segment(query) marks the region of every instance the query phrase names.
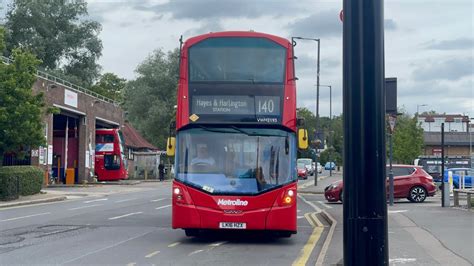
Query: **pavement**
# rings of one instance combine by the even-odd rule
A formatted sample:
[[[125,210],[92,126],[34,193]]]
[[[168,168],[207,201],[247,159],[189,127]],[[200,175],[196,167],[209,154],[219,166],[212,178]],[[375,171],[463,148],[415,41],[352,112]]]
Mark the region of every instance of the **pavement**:
[[[388,206],[388,218],[389,256],[391,265],[474,265],[474,212],[466,209],[449,207],[445,208],[441,207],[441,198],[439,194],[429,198],[423,203],[411,203],[405,199],[396,200],[394,206]],[[309,186],[303,189],[308,193],[304,194],[305,199],[319,207],[322,212],[326,212],[337,221],[329,247],[324,257],[324,265],[336,265],[342,263],[343,237],[343,226],[342,203],[328,203],[323,196],[324,187],[337,180],[343,179],[341,173],[337,173],[332,177],[328,177],[321,180],[317,187]]]

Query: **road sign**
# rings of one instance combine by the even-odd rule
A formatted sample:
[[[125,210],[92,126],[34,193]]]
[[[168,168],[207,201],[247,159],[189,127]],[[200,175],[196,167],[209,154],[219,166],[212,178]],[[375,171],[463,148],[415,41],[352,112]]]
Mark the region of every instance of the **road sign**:
[[[387,118],[389,118],[389,121],[390,133],[394,133],[394,130],[396,122],[396,116],[391,116],[391,115]]]

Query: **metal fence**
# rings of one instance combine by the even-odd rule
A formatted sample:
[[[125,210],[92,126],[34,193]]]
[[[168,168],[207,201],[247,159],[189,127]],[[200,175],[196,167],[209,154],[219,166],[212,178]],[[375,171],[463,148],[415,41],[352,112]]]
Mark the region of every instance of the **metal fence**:
[[[159,179],[159,174],[158,167],[160,163],[160,153],[152,152],[133,152],[134,159],[128,162],[132,165],[129,168],[129,178],[138,179],[146,179],[144,180],[153,179]]]

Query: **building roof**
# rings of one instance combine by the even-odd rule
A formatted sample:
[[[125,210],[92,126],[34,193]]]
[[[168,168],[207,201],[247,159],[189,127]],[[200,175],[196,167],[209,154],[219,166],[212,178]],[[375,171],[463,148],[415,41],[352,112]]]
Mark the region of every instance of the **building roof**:
[[[470,144],[470,134],[467,132],[445,132],[445,145],[454,146],[469,146]],[[440,146],[441,144],[441,133],[439,132],[424,132],[424,141],[425,145],[432,146]],[[471,138],[474,143],[474,134],[470,133],[472,134]]]
[[[139,132],[128,123],[125,123],[122,131],[125,143],[125,146],[128,147],[136,149],[142,149],[159,150],[158,148],[154,146],[141,136]]]
[[[469,117],[465,115],[457,114],[446,114],[448,115],[442,114],[436,114],[432,115],[419,115],[419,118],[422,119],[424,118],[424,121],[427,122],[433,122],[435,121],[434,118],[445,118],[445,122],[454,122],[454,119],[457,118],[461,118],[463,123],[470,122]]]

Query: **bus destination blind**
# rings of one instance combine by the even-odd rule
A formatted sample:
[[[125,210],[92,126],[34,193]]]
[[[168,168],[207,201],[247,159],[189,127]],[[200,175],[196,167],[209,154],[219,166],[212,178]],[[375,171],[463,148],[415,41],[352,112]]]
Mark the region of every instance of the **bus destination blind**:
[[[273,116],[280,116],[280,96],[244,96],[226,95],[222,96],[212,95],[196,95],[192,97],[192,113],[200,115],[228,115]]]

